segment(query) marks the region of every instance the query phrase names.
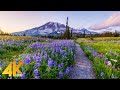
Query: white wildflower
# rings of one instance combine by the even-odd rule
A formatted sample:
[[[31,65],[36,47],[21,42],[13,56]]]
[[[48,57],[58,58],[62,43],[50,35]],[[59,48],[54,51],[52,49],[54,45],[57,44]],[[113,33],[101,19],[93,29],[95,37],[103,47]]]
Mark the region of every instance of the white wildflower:
[[[111,77],[113,79],[116,77],[112,74]]]
[[[117,60],[113,59],[111,59],[112,61],[117,62]]]
[[[22,74],[16,74],[16,77],[22,77]]]

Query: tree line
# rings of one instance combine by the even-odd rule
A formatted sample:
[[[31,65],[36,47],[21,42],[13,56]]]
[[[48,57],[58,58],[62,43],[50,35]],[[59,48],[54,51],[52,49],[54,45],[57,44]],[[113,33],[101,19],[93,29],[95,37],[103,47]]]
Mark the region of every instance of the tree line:
[[[7,32],[0,31],[0,35],[9,35],[9,33]]]

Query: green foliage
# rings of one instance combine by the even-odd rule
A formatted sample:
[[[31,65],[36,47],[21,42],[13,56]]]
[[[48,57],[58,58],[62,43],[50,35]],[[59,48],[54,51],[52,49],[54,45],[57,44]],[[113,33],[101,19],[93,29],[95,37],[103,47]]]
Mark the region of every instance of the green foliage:
[[[66,30],[64,34],[64,38],[66,39],[70,39],[70,31],[68,26],[66,26]]]
[[[118,37],[119,35],[119,34],[115,29],[114,37]]]
[[[87,41],[88,39],[86,38],[78,40],[77,41],[79,44],[80,42],[80,45],[83,50],[88,58],[92,61],[94,70],[96,74],[96,77],[99,79],[119,79],[120,77],[120,55],[119,42],[116,41],[119,41],[119,37],[106,37],[104,38],[95,38],[95,40],[93,41]],[[93,52],[96,51],[99,53],[95,55]],[[107,64],[109,60],[110,63],[111,61],[111,65],[109,65]],[[102,77],[101,74],[103,71],[104,75]],[[104,57],[101,56],[100,58],[100,55],[104,55]],[[109,41],[111,40],[115,41],[113,42]]]

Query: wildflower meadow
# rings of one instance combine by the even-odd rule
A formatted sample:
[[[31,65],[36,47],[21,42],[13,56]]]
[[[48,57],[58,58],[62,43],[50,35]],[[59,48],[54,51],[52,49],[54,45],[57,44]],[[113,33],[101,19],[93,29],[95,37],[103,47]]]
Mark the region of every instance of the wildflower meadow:
[[[89,38],[78,39],[77,42],[77,44],[78,42],[84,51],[87,57],[92,61],[94,70],[96,74],[96,77],[99,79],[119,79],[120,77],[120,41],[119,43],[120,39],[119,37],[103,37],[99,38],[95,38],[94,40],[89,40]]]
[[[75,58],[75,43],[71,40],[54,40],[41,38],[31,37],[24,37],[19,36],[13,37],[8,36],[6,37],[2,37],[0,41],[0,51],[1,55],[0,60],[1,58],[0,65],[0,70],[1,78],[4,79],[11,79],[9,78],[16,79],[62,79],[67,78],[69,73],[72,68],[75,61],[74,56]],[[17,62],[22,61],[23,63],[22,67],[20,67],[20,69],[22,72],[22,76],[20,77],[10,77],[7,75],[2,74],[3,70],[7,67],[12,60]],[[8,53],[12,53],[11,54],[9,59]]]

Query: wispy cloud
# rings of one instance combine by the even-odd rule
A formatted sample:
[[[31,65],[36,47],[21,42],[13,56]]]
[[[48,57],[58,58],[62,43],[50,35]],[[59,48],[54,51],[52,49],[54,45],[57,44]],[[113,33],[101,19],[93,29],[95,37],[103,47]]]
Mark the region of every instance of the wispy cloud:
[[[117,12],[115,13],[106,20],[98,24],[93,25],[88,28],[94,30],[99,30],[104,29],[115,26],[120,26],[120,12]]]

